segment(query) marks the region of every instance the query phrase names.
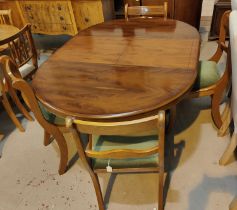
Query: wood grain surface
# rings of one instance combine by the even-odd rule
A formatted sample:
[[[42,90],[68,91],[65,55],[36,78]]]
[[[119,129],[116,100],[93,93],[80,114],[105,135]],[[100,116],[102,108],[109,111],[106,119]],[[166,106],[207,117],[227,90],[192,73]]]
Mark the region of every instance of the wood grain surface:
[[[5,39],[19,32],[19,29],[16,27],[12,25],[0,24],[0,41]],[[5,45],[1,45],[0,47],[0,51],[4,50],[8,48],[8,46],[6,43]]]
[[[167,20],[156,18],[151,19],[147,18],[135,18],[137,19],[121,20],[115,20],[96,25],[81,32],[53,54],[39,69],[36,74],[32,84],[38,98],[46,107],[53,112],[62,116],[70,116],[82,119],[111,119],[121,117],[127,117],[154,111],[170,106],[182,99],[185,94],[190,90],[196,78],[200,44],[200,37],[198,31],[193,27],[183,22],[172,20]]]

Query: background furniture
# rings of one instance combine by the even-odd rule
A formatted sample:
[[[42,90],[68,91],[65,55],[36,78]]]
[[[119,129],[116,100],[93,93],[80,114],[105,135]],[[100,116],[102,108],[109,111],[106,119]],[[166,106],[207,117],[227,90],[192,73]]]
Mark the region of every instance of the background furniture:
[[[230,10],[231,10],[231,0],[220,0],[215,3],[213,13],[211,27],[209,35],[209,40],[211,40],[218,39],[219,37],[220,30],[221,18],[225,11]]]
[[[16,27],[12,25],[0,24],[0,41],[4,40],[19,32],[19,29]],[[6,44],[2,45],[0,47],[0,52],[8,48],[8,45]]]
[[[85,30],[78,35],[69,40],[66,45],[61,48],[49,58],[35,75],[32,86],[36,92],[36,96],[50,111],[61,116],[71,116],[85,119],[109,119],[125,117],[141,114],[156,112],[161,109],[168,109],[184,97],[190,90],[196,78],[200,43],[200,36],[196,29],[185,23],[173,20],[165,20],[161,18],[157,18],[147,19],[139,18],[128,21],[120,20],[115,20],[96,25]]]
[[[4,62],[1,62],[4,60],[5,56],[1,56],[0,59],[0,95],[2,103],[5,109],[9,116],[12,120],[16,126],[20,131],[25,131],[24,129],[16,117],[13,111],[9,102],[6,94],[8,93],[11,97],[14,102],[22,113],[28,120],[33,121],[33,119],[25,108],[20,101],[16,93],[13,89],[11,85],[7,84],[6,79],[4,72]]]
[[[54,138],[59,146],[60,154],[59,174],[61,175],[65,173],[67,169],[68,155],[68,151],[66,142],[63,135],[60,131],[58,127],[54,123],[54,122],[59,124],[59,126],[63,126],[65,121],[64,120],[58,121],[56,120],[52,122],[46,120],[45,118],[47,115],[47,110],[40,106],[38,102],[35,97],[35,94],[28,83],[24,80],[23,80],[17,67],[13,61],[7,56],[2,56],[4,57],[0,57],[0,63],[3,69],[2,70],[8,87],[10,87],[20,91],[26,103],[34,114],[35,117],[39,123],[44,129],[45,134],[44,139],[44,144],[45,146],[49,145]],[[52,134],[52,138],[50,138],[51,136]]]
[[[10,9],[8,10],[0,10],[0,24],[8,24],[13,25],[12,17],[11,14],[11,10]]]
[[[22,77],[26,79],[31,77],[35,72],[38,68],[37,53],[34,42],[31,32],[31,26],[28,24],[23,28],[15,34],[11,36],[4,39],[0,39],[0,48],[7,45],[10,53],[11,58],[12,58],[18,67]],[[32,64],[29,63],[29,61],[32,61]]]
[[[14,24],[20,28],[22,28],[25,24],[30,23],[32,26],[32,32],[35,33],[49,34],[53,35],[60,34],[65,34],[74,35],[78,33],[78,30],[81,30],[95,24],[100,23],[107,19],[111,19],[113,16],[113,0],[67,0],[63,1],[59,0],[42,0],[38,1],[30,0],[22,0],[14,1],[8,0],[4,0],[0,2],[0,9],[11,8],[14,13],[13,20]]]
[[[202,5],[203,0],[192,0],[194,1],[186,0],[168,0],[168,10],[171,14],[170,16],[168,13],[168,17],[172,18],[188,23],[193,26],[199,30]],[[130,5],[138,5],[136,4],[145,5],[154,5],[161,4],[166,0],[142,0],[138,1],[134,0],[125,0],[125,2],[129,2]],[[119,0],[122,1],[124,0]]]
[[[125,18],[127,21],[129,17],[137,17],[142,16],[142,17],[156,16],[160,16],[166,18],[167,18],[168,8],[168,3],[166,2],[165,1],[163,5],[147,6],[129,6],[129,4],[126,4],[125,7]]]
[[[218,46],[216,51],[214,55],[207,61],[201,61],[199,65],[199,72],[197,80],[194,86],[193,90],[190,95],[190,97],[196,97],[211,96],[212,101],[211,110],[212,117],[213,121],[217,127],[217,128],[221,128],[223,122],[220,113],[219,106],[223,98],[224,93],[228,89],[229,85],[229,81],[231,77],[231,71],[229,67],[230,63],[227,61],[222,77],[218,71],[217,65],[223,53],[227,53],[226,35],[227,35],[229,27],[229,17],[230,11],[226,11],[223,16],[221,20],[220,29],[220,34],[218,42]]]
[[[125,2],[122,0],[67,0],[63,1],[59,0],[42,0],[38,1],[32,0],[20,0],[16,1],[6,0],[0,1],[0,9],[10,9],[14,11],[13,16],[13,24],[19,28],[22,28],[27,23],[32,23],[32,33],[53,34],[66,34],[73,35],[77,34],[79,30],[82,30],[91,26],[102,22],[105,20],[113,19],[116,13],[121,13],[119,17],[124,18],[124,6]],[[168,0],[169,10],[173,15],[169,17],[186,22],[194,26],[198,29],[200,24],[200,19],[202,4],[202,0]],[[143,0],[141,4],[148,5],[152,5],[157,4],[157,0]],[[133,4],[137,4],[137,0],[129,0],[129,3]]]

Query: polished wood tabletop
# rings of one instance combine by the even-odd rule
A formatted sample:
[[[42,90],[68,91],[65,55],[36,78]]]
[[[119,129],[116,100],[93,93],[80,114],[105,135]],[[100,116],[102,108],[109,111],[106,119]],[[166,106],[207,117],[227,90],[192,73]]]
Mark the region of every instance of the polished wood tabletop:
[[[176,103],[183,98],[186,93],[191,89],[197,75],[197,67],[199,55],[200,43],[200,37],[198,31],[193,27],[185,23],[176,20],[149,18],[136,18],[138,19],[122,20],[114,20],[96,25],[80,32],[52,55],[38,70],[33,80],[32,85],[36,93],[37,98],[52,112],[63,116],[70,116],[82,119],[105,119],[109,120],[113,118],[135,116],[147,113],[155,112],[162,108],[166,108]]]
[[[2,24],[0,24],[0,40],[3,40],[17,33],[18,31],[19,33],[19,29],[16,27],[12,25]],[[1,45],[0,47],[0,51],[4,50],[4,49],[8,48],[8,45]]]

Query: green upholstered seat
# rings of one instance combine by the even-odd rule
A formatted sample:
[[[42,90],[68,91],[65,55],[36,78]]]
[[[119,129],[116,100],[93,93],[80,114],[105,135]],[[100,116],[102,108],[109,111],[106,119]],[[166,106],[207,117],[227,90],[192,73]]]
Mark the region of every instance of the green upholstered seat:
[[[200,61],[199,64],[198,76],[193,88],[194,91],[203,88],[210,86],[216,83],[220,78],[220,77],[217,66],[216,62],[212,61]]]
[[[52,124],[59,125],[65,125],[65,119],[63,117],[57,116],[54,114],[48,111],[42,104],[43,103],[38,102],[40,108],[43,116],[45,119],[47,121]]]
[[[157,139],[158,137],[153,135],[153,136],[134,137],[114,136],[100,136],[93,140],[93,150],[98,151],[103,151],[117,149],[146,149],[151,148],[157,146],[158,142]],[[131,168],[152,167],[157,167],[158,165],[158,155],[156,154],[143,158],[138,158],[116,159],[110,159],[110,161],[109,165],[113,168]],[[108,164],[109,159],[93,159],[93,168],[96,169],[105,169]]]

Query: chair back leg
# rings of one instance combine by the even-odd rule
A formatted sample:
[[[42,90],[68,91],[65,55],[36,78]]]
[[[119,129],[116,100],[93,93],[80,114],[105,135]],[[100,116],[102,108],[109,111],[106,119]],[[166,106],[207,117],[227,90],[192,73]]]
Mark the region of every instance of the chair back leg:
[[[17,128],[22,132],[26,131],[25,130],[22,126],[18,119],[16,117],[7,98],[6,94],[3,91],[2,94],[2,103],[7,113]]]
[[[22,113],[25,117],[27,119],[30,121],[33,121],[33,118],[32,117],[22,104],[19,99],[15,91],[11,88],[9,88],[8,92],[14,102],[18,108]]]
[[[59,169],[58,171],[60,175],[64,174],[65,173],[67,169],[68,159],[68,149],[66,141],[63,135],[59,129],[57,128],[56,128],[51,131],[51,132],[57,143],[60,151],[60,158]]]

